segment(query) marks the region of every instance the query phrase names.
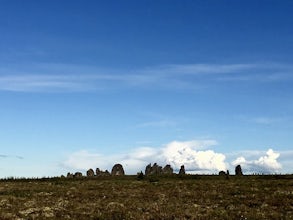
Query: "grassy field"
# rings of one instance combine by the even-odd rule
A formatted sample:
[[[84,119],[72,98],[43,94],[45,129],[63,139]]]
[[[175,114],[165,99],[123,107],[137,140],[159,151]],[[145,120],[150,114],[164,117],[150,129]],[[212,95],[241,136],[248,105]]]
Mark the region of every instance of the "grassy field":
[[[64,178],[40,179],[31,180],[27,179],[5,180],[0,180],[0,219],[80,219],[201,219],[293,219],[293,176],[246,176],[238,177],[232,176],[228,179],[222,176],[190,176],[184,177],[166,177],[137,180],[135,176],[98,178],[68,179]]]

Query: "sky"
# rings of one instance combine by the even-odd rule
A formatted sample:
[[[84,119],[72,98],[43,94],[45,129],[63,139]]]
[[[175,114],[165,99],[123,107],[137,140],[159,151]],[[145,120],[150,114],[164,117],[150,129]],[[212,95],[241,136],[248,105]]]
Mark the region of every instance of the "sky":
[[[34,177],[59,176],[68,172],[85,171],[90,168],[111,169],[114,164],[121,163],[127,174],[135,174],[151,163],[158,162],[162,167],[169,163],[177,173],[182,164],[189,173],[213,174],[228,168],[233,175],[235,166],[241,164],[244,173],[293,173],[293,28],[293,2],[272,0],[209,0],[203,1],[147,0],[104,1],[58,0],[1,0],[0,8],[0,177]]]

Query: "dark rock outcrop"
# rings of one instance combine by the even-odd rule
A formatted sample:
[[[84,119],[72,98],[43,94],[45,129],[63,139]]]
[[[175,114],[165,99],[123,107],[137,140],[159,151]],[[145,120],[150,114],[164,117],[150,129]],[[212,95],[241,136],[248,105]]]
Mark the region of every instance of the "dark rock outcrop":
[[[109,171],[107,170],[106,170],[101,174],[104,176],[110,176],[111,175]]]
[[[87,174],[87,177],[94,177],[95,176],[94,171],[93,169],[89,169],[86,174]]]
[[[67,174],[67,178],[73,178],[74,175],[73,174],[68,172]]]
[[[148,175],[150,175],[152,167],[151,164],[148,164],[145,169],[145,173],[146,177]]]
[[[221,176],[226,176],[226,175],[225,171],[220,171],[219,174]]]
[[[138,173],[137,174],[137,180],[143,180],[144,179],[144,175],[142,171]]]
[[[103,171],[98,168],[96,168],[96,175],[97,177],[104,176],[110,176],[110,174],[108,170],[104,171]]]
[[[172,175],[173,173],[173,167],[172,169],[171,165],[167,165],[163,168],[162,173],[162,174],[167,175]]]
[[[145,170],[145,174],[146,176],[151,175],[161,175],[163,171],[162,172],[162,167],[158,165],[156,164],[158,163],[154,163],[152,167],[151,164],[147,165]]]
[[[115,164],[112,169],[111,174],[113,176],[121,176],[125,175],[125,173],[122,165],[120,164]]]
[[[237,165],[235,168],[235,175],[240,176],[242,176],[243,175],[241,165]]]
[[[72,176],[75,178],[81,178],[83,176],[81,172],[77,172]]]
[[[179,175],[185,175],[185,169],[184,165],[181,165],[181,167],[179,171]]]
[[[102,171],[98,168],[96,168],[96,176],[100,176]]]
[[[229,170],[226,171],[228,172],[222,171],[219,172],[219,176],[222,176],[226,178],[227,179],[229,179]]]

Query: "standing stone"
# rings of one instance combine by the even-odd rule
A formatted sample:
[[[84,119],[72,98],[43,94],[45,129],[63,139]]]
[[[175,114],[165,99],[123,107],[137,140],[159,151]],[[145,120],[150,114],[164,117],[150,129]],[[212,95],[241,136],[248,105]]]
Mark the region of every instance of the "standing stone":
[[[230,170],[227,170],[226,175],[226,179],[227,179],[231,178],[228,176],[230,176],[229,171]]]
[[[242,176],[243,175],[241,166],[239,165],[237,165],[235,169],[235,175],[240,176]]]
[[[151,164],[147,165],[146,169],[145,170],[145,174],[146,176],[151,175],[160,175],[164,172],[163,171],[161,166],[157,165],[157,163],[154,163],[152,167]]]
[[[137,180],[141,180],[144,179],[144,175],[142,171],[139,173],[137,173]]]
[[[111,174],[113,176],[121,176],[125,175],[123,167],[121,164],[115,164],[112,169]]]
[[[225,171],[220,171],[219,174],[219,176],[226,176],[226,175]]]
[[[145,174],[146,176],[150,174],[151,172],[152,167],[151,164],[148,164],[145,169]]]
[[[82,177],[82,173],[81,172],[77,172],[74,174],[74,178],[81,178]]]
[[[87,177],[94,177],[94,170],[93,169],[89,169],[87,172]]]
[[[184,165],[182,165],[179,171],[179,175],[185,175],[185,169]]]
[[[163,169],[162,171],[164,173],[162,174],[169,175],[173,174],[173,169],[170,165],[166,165]]]
[[[153,168],[153,172],[155,175],[159,175],[162,174],[162,167],[158,165],[155,163],[152,168]]]
[[[105,176],[110,176],[111,175],[109,171],[107,170],[104,171],[106,172],[102,172],[102,175]]]
[[[68,172],[67,174],[67,178],[73,178],[73,174]]]
[[[110,176],[111,175],[108,170],[104,171],[99,169],[100,168],[96,168],[96,175],[97,177]]]
[[[100,176],[101,174],[101,170],[98,168],[96,168],[96,176]]]

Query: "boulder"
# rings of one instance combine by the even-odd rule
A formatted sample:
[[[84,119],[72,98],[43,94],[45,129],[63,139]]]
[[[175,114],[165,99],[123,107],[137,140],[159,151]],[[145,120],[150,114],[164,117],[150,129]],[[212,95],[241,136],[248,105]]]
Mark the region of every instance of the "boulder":
[[[86,174],[87,174],[87,177],[94,177],[95,175],[94,170],[93,169],[89,169]]]
[[[241,165],[237,165],[235,168],[235,175],[240,176],[242,176],[243,175]]]
[[[184,165],[181,165],[181,167],[179,171],[179,175],[185,175],[185,169]]]
[[[125,175],[123,167],[121,164],[115,164],[112,169],[111,174],[113,176],[121,176]]]
[[[172,169],[171,165],[167,165],[163,168],[162,173],[165,175],[172,175],[173,173],[173,167]]]

